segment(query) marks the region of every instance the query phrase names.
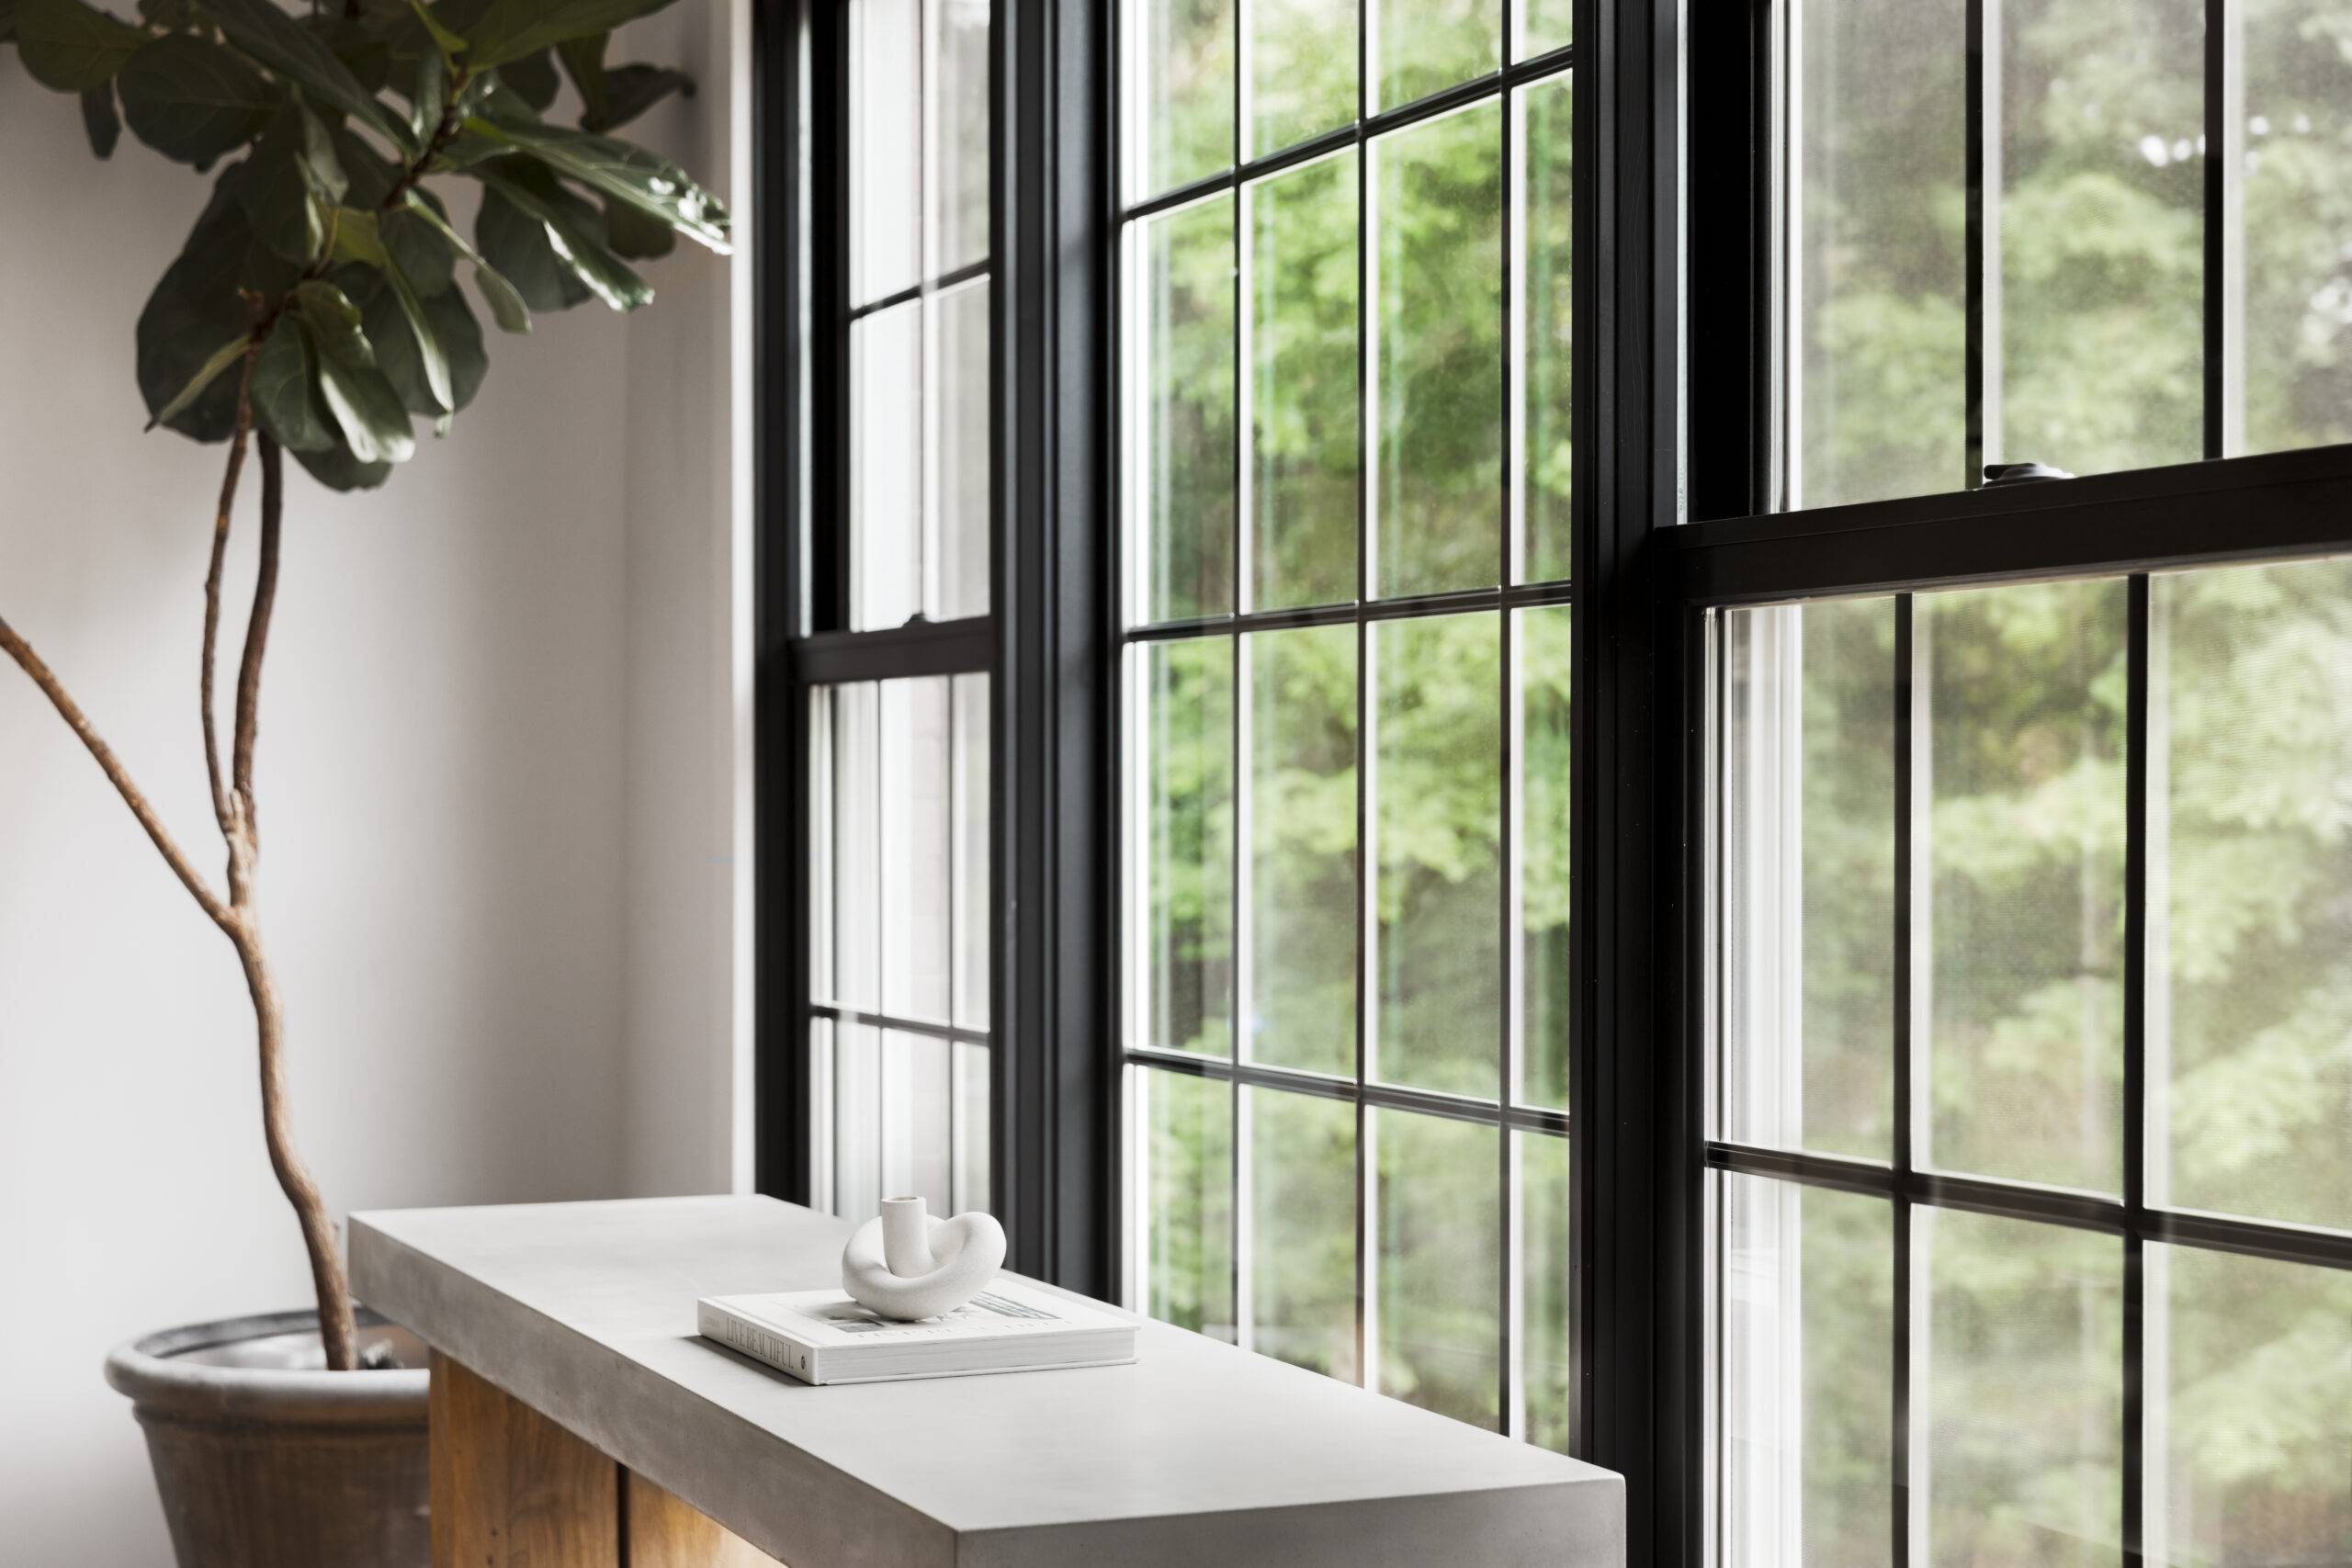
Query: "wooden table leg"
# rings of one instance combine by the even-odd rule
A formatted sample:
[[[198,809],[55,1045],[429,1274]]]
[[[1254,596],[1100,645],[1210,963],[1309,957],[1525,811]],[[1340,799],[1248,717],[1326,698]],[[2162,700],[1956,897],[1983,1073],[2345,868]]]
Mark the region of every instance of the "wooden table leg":
[[[782,1566],[665,1490],[631,1473],[551,1419],[436,1351],[431,1362],[430,1427],[431,1539],[434,1568],[777,1568]]]

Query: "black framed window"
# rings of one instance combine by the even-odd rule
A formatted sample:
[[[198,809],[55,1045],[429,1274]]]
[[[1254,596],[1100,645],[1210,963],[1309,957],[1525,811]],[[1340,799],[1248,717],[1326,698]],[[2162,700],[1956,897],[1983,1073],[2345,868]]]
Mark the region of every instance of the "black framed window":
[[[1674,1306],[1662,1472],[1691,1506],[1660,1527],[1661,1560],[1706,1564],[2323,1562],[2350,1551],[2352,1217],[2332,1202],[2352,1153],[2352,998],[2337,989],[2337,915],[2352,878],[2332,806],[2352,777],[2334,694],[2352,671],[2352,457],[2340,339],[2352,55],[2312,46],[2327,27],[2311,6],[1973,0],[1843,6],[1792,0],[1733,21],[1691,20],[1693,80],[1747,94],[1753,139],[1690,128],[1687,464],[1695,514],[1752,513],[1659,530],[1681,609],[1662,626],[1687,910],[1665,996],[1688,1040],[1665,1122],[1669,1205],[1661,1269]],[[2091,477],[1984,485],[1984,465],[2028,460]]]
[[[809,1201],[853,1218],[875,1213],[883,1195],[922,1194],[938,1213],[992,1206],[1001,1180],[996,1169],[997,765],[995,567],[999,363],[994,349],[995,33],[989,0],[845,0],[807,7],[799,34],[810,111],[796,150],[810,242],[796,278],[807,312],[804,527],[795,542],[805,585],[805,632],[784,649],[794,787],[787,806],[796,859],[788,883],[792,1038],[777,1067],[799,1079],[794,1172]]]
[[[1160,1316],[1474,1422],[1566,1449],[1572,1427],[1568,762],[1573,657],[1568,434],[1572,108],[1567,6],[1139,0],[1123,8],[1115,228],[1119,521],[1119,1037],[1126,1070],[1125,1228],[1129,1300]]]

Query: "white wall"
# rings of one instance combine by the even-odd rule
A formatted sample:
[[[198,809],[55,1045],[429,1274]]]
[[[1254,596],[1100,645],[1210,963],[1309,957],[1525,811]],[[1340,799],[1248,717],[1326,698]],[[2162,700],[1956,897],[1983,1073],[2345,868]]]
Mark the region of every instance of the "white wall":
[[[651,271],[662,299],[628,321],[589,306],[500,342],[480,401],[382,492],[338,499],[289,466],[288,537],[259,750],[266,915],[288,1000],[300,1134],[335,1208],[565,1198],[728,1185],[741,1055],[741,716],[729,269],[685,245]],[[102,1354],[118,1338],[180,1322],[302,1303],[308,1278],[258,1141],[249,1018],[230,949],[171,877],[81,748],[15,667],[0,662],[0,1522],[8,1562],[161,1568],[169,1555],[129,1406],[101,1382]],[[205,197],[205,181],[129,141],[107,165],[90,160],[73,102],[36,88],[0,49],[0,610],[55,666],[208,871],[216,867],[193,696],[206,541],[220,450],[148,434],[130,374],[132,321]],[[730,11],[724,0],[691,0],[637,45],[699,70],[705,92],[639,128],[726,178]],[[249,476],[228,602],[240,613],[250,587],[255,491]]]

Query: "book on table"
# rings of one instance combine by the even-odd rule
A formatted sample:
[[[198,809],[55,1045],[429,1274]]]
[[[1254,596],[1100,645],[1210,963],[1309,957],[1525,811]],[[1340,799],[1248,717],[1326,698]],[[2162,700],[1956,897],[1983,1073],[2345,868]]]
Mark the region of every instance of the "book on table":
[[[975,1300],[939,1317],[908,1322],[881,1317],[836,1289],[701,1298],[697,1304],[697,1328],[701,1335],[811,1384],[834,1384],[1114,1365],[1135,1360],[1136,1324],[1125,1315],[1008,1278],[1001,1278]]]

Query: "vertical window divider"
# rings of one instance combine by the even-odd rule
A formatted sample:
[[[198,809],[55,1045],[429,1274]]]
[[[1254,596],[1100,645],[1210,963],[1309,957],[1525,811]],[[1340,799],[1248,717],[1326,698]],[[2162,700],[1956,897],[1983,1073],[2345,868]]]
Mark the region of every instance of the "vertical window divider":
[[[1375,992],[1370,979],[1377,954],[1377,918],[1371,900],[1375,824],[1373,819],[1377,739],[1373,688],[1375,674],[1371,633],[1363,612],[1376,570],[1374,503],[1379,447],[1376,422],[1377,356],[1370,328],[1377,314],[1370,296],[1377,219],[1372,208],[1374,141],[1362,134],[1362,124],[1376,96],[1369,73],[1378,15],[1378,0],[1363,0],[1358,7],[1356,94],[1356,341],[1358,374],[1355,599],[1357,777],[1355,882],[1357,931],[1353,1095],[1355,1179],[1359,1215],[1355,1239],[1354,1275],[1357,1381],[1367,1389],[1378,1386],[1372,1371],[1371,1185],[1367,1158],[1369,1125],[1364,1094]]]
[[[2245,112],[2244,0],[2207,0],[2203,45],[2204,97],[2203,220],[2203,346],[2204,457],[2210,459],[2234,455],[2245,447]]]
[[[1919,746],[1917,718],[1918,663],[1915,632],[1915,596],[1905,592],[1895,597],[1894,671],[1894,952],[1892,1151],[1896,1179],[1891,1200],[1893,1245],[1890,1369],[1891,1568],[1906,1568],[1912,1560],[1914,1532],[1911,1436],[1912,1408],[1912,1211],[1909,1179],[1914,1164],[1913,1129],[1916,1113],[1913,1066],[1915,1041],[1922,1032],[1914,976],[1923,954],[1924,923],[1914,919],[1928,879],[1917,876],[1923,749]]]
[[[2128,579],[2125,900],[2123,970],[2123,1099],[2124,1293],[2122,1311],[2120,1535],[2124,1568],[2136,1568],[2141,1562],[2144,1499],[2143,1464],[2144,1441],[2143,1393],[2147,1269],[2144,1237],[2148,1229],[2145,1165],[2150,791],[2149,785],[2152,579],[2143,571]]]
[[[1498,1107],[1503,1113],[1497,1123],[1499,1266],[1498,1325],[1498,1417],[1507,1435],[1523,1436],[1517,1359],[1524,1331],[1520,1315],[1516,1257],[1521,1204],[1508,1113],[1515,1100],[1519,1005],[1517,905],[1521,882],[1516,846],[1521,706],[1516,668],[1518,613],[1505,601],[1499,611],[1500,750],[1498,784],[1499,916]],[[1513,439],[1513,390],[1524,355],[1516,330],[1514,251],[1514,94],[1508,72],[1516,56],[1514,0],[1499,0],[1499,51],[1503,81],[1497,107],[1500,348],[1504,373],[1499,378],[1498,499],[1501,514],[1498,558],[1499,585],[1505,592],[1515,582],[1519,529],[1514,507],[1517,444]]]
[[[1237,630],[1226,633],[1231,686],[1228,697],[1231,822],[1228,833],[1232,869],[1228,881],[1229,974],[1227,1060],[1237,1070],[1243,1059],[1244,1019],[1251,998],[1247,995],[1246,865],[1252,826],[1246,780],[1247,683],[1242,635]],[[1248,214],[1253,199],[1249,186],[1237,181],[1231,198],[1233,333],[1234,336],[1234,498],[1228,598],[1236,613],[1249,606],[1250,463],[1254,446],[1251,429]],[[1254,1216],[1244,1194],[1254,1190],[1254,1149],[1247,1136],[1245,1109],[1248,1100],[1238,1070],[1231,1073],[1232,1255],[1230,1261],[1237,1342],[1244,1350],[1255,1348],[1254,1277],[1248,1259],[1254,1247]],[[1245,64],[1250,28],[1246,0],[1232,0],[1235,74],[1229,151],[1238,169],[1248,125]]]
[[[2000,460],[2003,381],[2001,334],[2002,0],[1967,0],[1966,209],[1966,470],[1962,488],[1980,487],[1985,464]]]

